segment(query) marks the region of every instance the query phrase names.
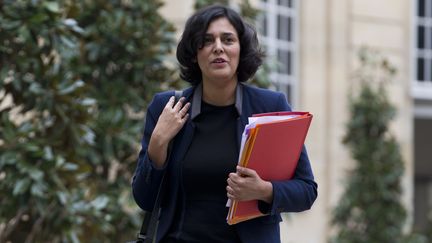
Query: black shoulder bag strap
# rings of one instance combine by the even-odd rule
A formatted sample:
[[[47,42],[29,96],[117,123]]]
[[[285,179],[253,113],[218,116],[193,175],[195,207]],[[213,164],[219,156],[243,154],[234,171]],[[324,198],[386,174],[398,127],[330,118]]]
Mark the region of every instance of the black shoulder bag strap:
[[[164,172],[155,202],[152,212],[145,212],[144,219],[140,231],[137,236],[137,242],[141,243],[152,243],[156,235],[157,228],[161,210],[161,202],[164,195],[166,193],[167,185],[165,178],[166,172]],[[184,93],[182,91],[176,90],[175,93],[175,105]],[[173,138],[169,143],[167,155],[167,159],[169,158],[172,148],[172,144],[174,140]]]

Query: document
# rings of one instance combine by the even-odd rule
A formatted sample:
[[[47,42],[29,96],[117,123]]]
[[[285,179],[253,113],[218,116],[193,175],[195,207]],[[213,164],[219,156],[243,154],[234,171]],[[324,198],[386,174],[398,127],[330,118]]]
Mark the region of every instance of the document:
[[[295,172],[299,157],[310,125],[312,118],[312,114],[305,112],[276,112],[256,114],[249,118],[249,122],[245,127],[242,136],[238,164],[241,166],[255,170],[263,180],[271,181],[288,180],[292,178]],[[258,210],[258,200],[244,201],[235,201],[228,200],[227,205],[229,208],[227,219],[228,224],[232,225],[240,222],[265,215]]]

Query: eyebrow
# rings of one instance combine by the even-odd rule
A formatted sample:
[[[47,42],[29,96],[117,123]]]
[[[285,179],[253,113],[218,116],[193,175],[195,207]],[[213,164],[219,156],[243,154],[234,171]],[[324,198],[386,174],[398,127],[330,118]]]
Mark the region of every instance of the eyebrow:
[[[222,36],[226,37],[227,36],[234,36],[236,35],[232,32],[224,32],[223,31]],[[206,33],[205,36],[213,36],[213,34],[211,33]]]

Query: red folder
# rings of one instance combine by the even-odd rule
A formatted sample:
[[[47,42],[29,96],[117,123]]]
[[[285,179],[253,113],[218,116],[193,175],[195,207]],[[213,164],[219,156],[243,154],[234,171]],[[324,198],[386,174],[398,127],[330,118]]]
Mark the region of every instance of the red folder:
[[[265,113],[253,115],[256,116],[280,116],[297,115],[293,118],[289,118],[284,120],[272,121],[256,125],[254,128],[251,128],[239,160],[239,165],[249,168],[254,169],[263,180],[272,181],[288,180],[293,177],[298,161],[312,118],[312,114],[305,112],[278,112],[274,113]],[[230,207],[227,219],[229,225],[265,215],[260,212],[258,208],[258,200],[250,201],[233,201]]]

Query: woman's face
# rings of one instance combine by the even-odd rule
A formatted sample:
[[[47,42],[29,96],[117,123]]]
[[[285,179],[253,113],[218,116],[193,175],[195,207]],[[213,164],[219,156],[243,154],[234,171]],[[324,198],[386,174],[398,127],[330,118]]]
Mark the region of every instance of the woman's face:
[[[223,17],[217,19],[210,23],[205,36],[203,46],[202,48],[198,49],[197,56],[197,60],[202,73],[203,82],[212,82],[223,83],[223,81],[237,81],[237,77],[236,73],[239,62],[240,54],[240,44],[238,34],[235,28],[231,24],[227,18]]]

